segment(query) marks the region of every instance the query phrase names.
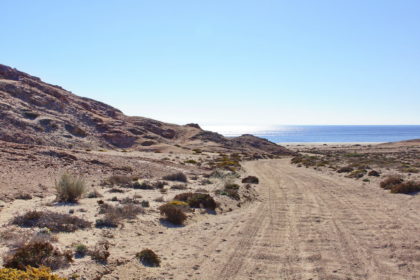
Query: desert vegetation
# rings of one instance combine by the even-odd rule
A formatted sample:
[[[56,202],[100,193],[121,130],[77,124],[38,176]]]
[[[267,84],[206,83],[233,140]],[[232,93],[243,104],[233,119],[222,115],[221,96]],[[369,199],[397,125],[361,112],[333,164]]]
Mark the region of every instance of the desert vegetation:
[[[70,203],[74,203],[78,201],[87,190],[87,186],[83,177],[64,173],[56,183],[55,187],[57,192],[57,201],[62,202]]]

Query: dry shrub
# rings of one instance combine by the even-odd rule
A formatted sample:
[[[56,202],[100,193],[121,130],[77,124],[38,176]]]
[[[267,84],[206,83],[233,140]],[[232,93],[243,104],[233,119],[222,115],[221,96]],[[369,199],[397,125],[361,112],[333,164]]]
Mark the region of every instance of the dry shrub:
[[[400,184],[404,181],[402,177],[399,175],[390,175],[392,176],[388,176],[385,180],[380,183],[380,187],[384,189],[390,189],[394,186]]]
[[[213,198],[208,194],[202,193],[194,193],[188,192],[190,193],[183,193],[179,194],[174,197],[174,200],[182,201],[188,203],[190,207],[195,208],[199,208],[201,207],[212,210],[216,209],[217,205]]]
[[[102,263],[106,263],[109,256],[110,256],[109,249],[109,242],[105,241],[100,241],[102,242],[98,242],[93,250],[89,250],[88,253],[88,254],[91,258],[97,262]]]
[[[346,167],[342,167],[336,171],[338,172],[336,173],[348,173],[353,171],[354,169],[351,167],[347,166]]]
[[[75,255],[77,258],[81,258],[85,257],[88,252],[88,249],[86,245],[82,244],[78,244],[77,246],[76,244],[75,251]]]
[[[73,232],[79,229],[85,229],[90,227],[91,223],[85,220],[68,214],[64,214],[47,211],[30,211],[22,215],[16,217],[12,219],[11,223],[23,227],[33,227],[46,228],[53,232]]]
[[[180,172],[175,173],[171,174],[170,174],[163,177],[162,179],[170,181],[186,182],[187,182],[187,177],[184,173]]]
[[[379,172],[375,170],[371,170],[368,174],[368,176],[370,176],[379,177],[380,175],[380,173]]]
[[[183,190],[187,189],[187,185],[185,184],[175,184],[177,185],[173,185],[169,188],[171,189],[176,190]]]
[[[133,219],[139,214],[144,213],[144,209],[138,205],[132,204],[127,204],[121,207],[117,207],[106,203],[100,205],[100,209],[99,213],[104,215],[103,219],[96,220],[95,226],[99,228],[104,227],[116,227],[120,224],[122,220],[127,219]]]
[[[23,200],[28,200],[32,199],[32,195],[31,195],[27,193],[20,193],[14,197],[16,198],[14,199]]]
[[[24,270],[26,271],[10,268],[4,268],[0,269],[0,279],[5,280],[67,280],[64,278],[62,278],[57,275],[53,274],[52,274],[50,269],[46,267],[35,268],[29,266]]]
[[[403,182],[399,184],[395,185],[391,187],[391,193],[399,193],[408,194],[418,192],[420,192],[420,182],[412,181],[406,181],[408,182]]]
[[[28,266],[36,267],[45,266],[56,269],[68,266],[73,260],[71,251],[62,252],[54,247],[51,243],[47,242],[32,242],[24,245],[18,248],[12,252],[4,258],[4,267],[17,269],[24,270]]]
[[[111,176],[102,182],[103,185],[114,186],[128,186],[132,183],[133,179],[131,176],[121,175],[115,175]]]
[[[69,174],[63,174],[59,180],[60,181],[56,181],[55,187],[57,192],[57,199],[59,202],[74,203],[78,201],[82,196],[86,192],[87,188],[85,181],[83,177]]]
[[[167,220],[172,223],[176,225],[183,225],[184,221],[188,218],[187,217],[183,210],[179,207],[178,206],[167,203],[168,204],[161,205],[159,208],[161,215],[164,215],[166,219]]]
[[[249,176],[245,178],[242,181],[242,183],[253,184],[257,184],[259,183],[259,179],[255,176]]]
[[[95,188],[94,190],[93,190],[87,194],[87,198],[98,198],[103,197],[103,195],[99,193]]]
[[[145,249],[141,251],[142,252],[136,254],[136,256],[143,265],[153,267],[159,267],[160,265],[160,259],[155,252],[149,249]]]

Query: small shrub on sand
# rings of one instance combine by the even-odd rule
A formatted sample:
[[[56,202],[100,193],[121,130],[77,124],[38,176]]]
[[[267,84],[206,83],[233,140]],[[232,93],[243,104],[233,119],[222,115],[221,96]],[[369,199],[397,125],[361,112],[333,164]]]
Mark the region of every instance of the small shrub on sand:
[[[172,174],[170,174],[163,177],[162,179],[170,181],[186,182],[187,182],[187,177],[184,173],[180,172]]]
[[[85,257],[88,252],[88,249],[86,245],[82,244],[78,244],[77,246],[76,244],[75,251],[75,255],[77,258],[81,258]]]
[[[337,173],[349,173],[353,171],[354,169],[352,167],[346,166],[347,167],[342,167],[337,170]]]
[[[16,217],[12,219],[11,223],[22,227],[33,227],[46,228],[53,232],[73,232],[79,229],[85,229],[91,227],[91,223],[87,221],[72,215],[66,214],[57,213],[49,211],[35,211],[30,211],[22,215]]]
[[[117,207],[106,203],[100,205],[100,209],[99,213],[105,216],[101,219],[96,220],[95,226],[99,228],[104,227],[117,227],[122,220],[127,219],[133,219],[139,214],[144,213],[144,209],[138,205],[132,204],[127,204],[121,207]]]
[[[102,242],[98,242],[93,250],[90,250],[89,249],[88,254],[91,258],[97,262],[102,263],[106,263],[109,256],[110,256],[109,249],[109,242],[105,241],[100,241]]]
[[[55,186],[57,193],[57,199],[59,202],[74,203],[78,201],[82,196],[86,192],[87,188],[85,181],[81,176],[77,176],[68,174],[63,174],[60,179],[56,182]]]
[[[115,175],[111,176],[102,182],[103,185],[112,186],[122,186],[124,187],[130,185],[133,180],[134,179],[130,176],[122,175]]]
[[[399,193],[408,194],[418,192],[420,192],[420,182],[412,181],[406,181],[408,182],[403,182],[399,184],[395,185],[391,187],[391,193]]]
[[[187,185],[185,184],[174,184],[176,185],[172,185],[170,188],[170,189],[177,190],[183,190],[187,189]]]
[[[221,195],[225,195],[235,200],[240,200],[239,190],[240,186],[236,184],[232,183],[226,183],[223,190],[220,190],[216,191],[216,193]]]
[[[380,183],[380,187],[384,189],[390,189],[394,186],[400,184],[404,181],[402,177],[398,175],[391,175],[386,178]]]
[[[54,247],[51,243],[47,242],[34,242],[25,244],[15,250],[9,255],[4,258],[4,267],[9,268],[13,268],[23,270],[28,266],[36,267],[45,266],[56,269],[68,266],[69,263],[73,261],[72,258],[72,252],[68,251],[62,252]]]
[[[93,190],[87,194],[87,198],[98,198],[103,197],[97,190]]]
[[[249,176],[245,178],[242,181],[242,183],[253,184],[257,184],[259,183],[259,179],[255,176]]]
[[[183,193],[179,194],[174,197],[174,200],[182,201],[188,203],[189,206],[193,208],[199,208],[201,207],[212,210],[216,209],[217,205],[213,198],[208,194],[202,193],[194,193],[188,192],[190,193]]]
[[[379,172],[375,170],[371,170],[368,174],[368,176],[379,177],[380,175],[380,173]]]
[[[146,266],[155,267],[159,267],[160,265],[160,259],[155,252],[149,249],[145,249],[140,252],[136,254],[136,258],[138,258],[141,263]]]
[[[0,279],[5,280],[67,280],[64,278],[62,278],[57,275],[53,274],[52,274],[50,269],[46,267],[34,268],[30,266],[26,267],[25,271],[16,269],[8,268],[4,268],[0,269]]]
[[[183,225],[184,221],[188,218],[184,212],[180,207],[167,203],[168,204],[161,205],[159,208],[161,215],[165,215],[166,220],[176,225]]]

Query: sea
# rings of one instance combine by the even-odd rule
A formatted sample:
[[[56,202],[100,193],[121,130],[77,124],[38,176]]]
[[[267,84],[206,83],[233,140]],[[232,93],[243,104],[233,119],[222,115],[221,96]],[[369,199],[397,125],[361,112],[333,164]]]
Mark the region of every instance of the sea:
[[[244,134],[252,134],[269,140],[276,143],[364,143],[377,143],[390,142],[414,139],[420,139],[420,125],[283,125],[279,126],[274,126],[263,128],[256,126],[236,126],[224,127],[222,126],[209,128],[226,136],[238,136]]]

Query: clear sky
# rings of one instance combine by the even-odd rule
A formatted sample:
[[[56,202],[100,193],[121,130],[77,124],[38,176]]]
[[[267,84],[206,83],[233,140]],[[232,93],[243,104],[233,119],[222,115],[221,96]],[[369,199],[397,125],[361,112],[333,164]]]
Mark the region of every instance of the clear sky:
[[[141,1],[73,0],[69,1],[45,0],[2,0],[0,7],[0,63],[15,67],[80,95],[103,101],[120,109],[127,114],[144,116],[179,124],[195,122],[205,125],[222,125],[265,126],[281,124],[420,124],[420,1],[321,0],[295,1],[235,0],[209,1],[193,0]]]

